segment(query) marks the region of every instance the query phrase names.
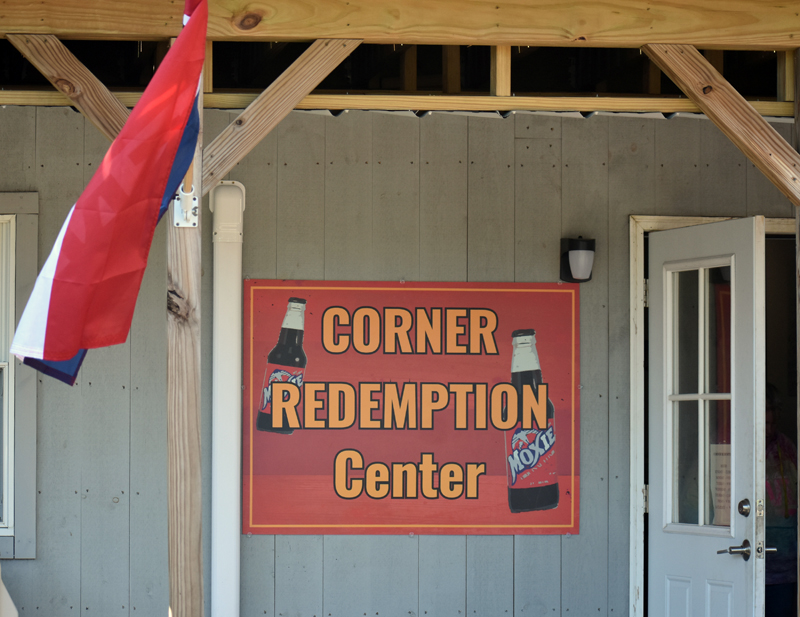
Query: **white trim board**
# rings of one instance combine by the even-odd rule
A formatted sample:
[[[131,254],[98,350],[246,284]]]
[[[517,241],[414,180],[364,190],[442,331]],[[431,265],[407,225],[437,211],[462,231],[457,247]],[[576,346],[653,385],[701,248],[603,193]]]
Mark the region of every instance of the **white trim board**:
[[[645,320],[644,237],[645,232],[665,230],[729,220],[737,217],[682,217],[630,215],[630,222],[630,402],[630,513],[629,604],[631,617],[644,615],[644,544],[645,484],[644,480],[645,452],[644,347],[645,334],[644,329]],[[795,218],[767,218],[766,223],[766,234],[795,235]]]

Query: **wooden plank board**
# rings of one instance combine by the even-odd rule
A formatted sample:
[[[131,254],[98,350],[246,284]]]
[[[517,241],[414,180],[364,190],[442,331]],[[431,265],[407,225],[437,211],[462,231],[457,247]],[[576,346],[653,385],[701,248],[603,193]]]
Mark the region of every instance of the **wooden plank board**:
[[[225,176],[266,135],[345,58],[361,43],[357,40],[317,40],[254,101],[210,144],[204,148],[202,182],[204,194]]]
[[[279,616],[294,615],[323,615],[323,535],[288,536],[275,536],[275,611]]]
[[[746,161],[746,180],[747,216],[759,214],[772,217],[793,217],[795,207],[767,178],[751,161]],[[789,142],[792,138],[792,131],[794,124],[776,123],[772,126]]]
[[[800,156],[738,93],[703,57],[695,48],[689,45],[650,45],[642,47],[645,52],[701,109],[744,154],[796,205],[800,205]]]
[[[77,109],[96,126],[107,139],[112,141],[119,134],[129,115],[129,111],[54,35],[13,35],[9,34],[7,38],[48,80],[58,90],[67,96]]]
[[[167,282],[166,259],[166,225],[164,220],[156,229],[132,322],[130,339],[130,539],[130,602],[132,615],[165,615],[169,606],[167,530],[167,495],[166,368],[167,351],[164,301]]]
[[[466,599],[466,615],[514,615],[514,536],[467,536],[466,573],[467,588]]]
[[[278,127],[277,204],[277,277],[283,279],[305,279],[318,280],[324,278],[325,265],[324,261],[325,187],[325,116],[295,112],[289,114]]]
[[[79,374],[76,386],[71,388],[55,380],[38,377],[37,530],[37,554],[35,560],[4,563],[3,578],[12,593],[17,607],[21,614],[45,612],[57,615],[76,614],[81,610],[81,574],[79,565],[81,558],[81,424],[82,410],[81,383],[84,375]],[[35,143],[35,183],[41,197],[39,263],[43,264],[74,201],[83,189],[83,159],[84,119],[80,114],[67,109],[37,109],[35,134],[18,135]]]
[[[324,587],[323,604],[325,617],[350,617],[356,615],[403,615],[416,614],[419,608],[418,565],[419,544],[417,536],[343,536],[326,536],[324,540]]]
[[[419,237],[420,231],[419,180],[419,118],[391,114],[376,114],[373,119],[372,207],[373,275],[379,280],[403,280],[414,281],[419,280]]]
[[[36,473],[37,447],[37,391],[38,373],[15,358],[14,409],[14,523],[13,554],[16,559],[32,559],[36,557],[36,520],[37,498]],[[23,200],[13,199],[9,200],[23,206],[25,201],[35,202],[20,210],[33,210],[34,213],[16,214],[15,297],[15,317],[17,326],[33,289],[38,271],[38,193],[22,193],[17,195],[29,197]],[[5,194],[12,197],[16,194]]]
[[[515,209],[514,213],[515,241],[515,268],[514,281],[519,282],[551,282],[559,280],[562,188],[561,134],[562,121],[560,117],[520,114],[515,116]],[[513,595],[515,615],[560,614],[561,598],[561,537],[515,536],[514,541],[514,586]],[[536,583],[532,583],[534,571]]]
[[[552,282],[560,279],[560,253],[562,178],[560,119],[558,135],[554,138],[515,139],[515,154],[514,261],[514,281],[519,282]],[[532,117],[528,124],[534,124],[538,118]]]
[[[664,113],[687,112],[699,112],[699,108],[691,100],[684,98],[589,96],[517,96],[511,97],[487,96],[379,94],[310,94],[298,103],[294,109],[309,110],[329,109],[336,110],[357,110],[494,111],[512,111],[517,110],[563,112],[567,111],[656,112]],[[72,106],[71,100],[57,92],[34,90],[2,90],[0,94],[0,105],[29,106]],[[256,93],[218,93],[209,94],[205,98],[205,108],[210,109],[242,109],[258,98]],[[750,105],[763,116],[778,117],[793,117],[793,102],[750,100]],[[122,92],[115,91],[114,95],[127,107],[133,107],[141,96],[141,92]]]
[[[406,92],[412,92],[417,90],[417,45],[410,45],[405,48],[402,60],[402,90]]]
[[[35,190],[37,173],[35,159],[36,155],[35,142],[36,120],[37,110],[33,108],[0,106],[0,142],[3,146],[0,150],[0,167],[5,171],[0,177],[0,191],[30,191]]]
[[[167,218],[156,229],[131,328],[131,520],[130,557],[131,563],[130,602],[136,614],[157,614],[165,612],[169,605],[168,553],[168,524],[163,514],[168,506],[167,465],[167,385],[164,377],[167,371],[167,317],[164,309],[167,284],[167,230],[169,223]],[[224,115],[218,130],[229,123],[229,112],[204,112],[202,135],[207,134],[210,124],[213,131],[215,114]],[[210,492],[203,485],[203,494],[206,498]],[[210,342],[203,340],[201,344],[210,349]],[[211,262],[204,254],[205,263]]]
[[[420,281],[466,281],[467,275],[466,254],[467,250],[468,130],[468,117],[434,112],[419,120],[419,171]]]
[[[126,344],[90,351],[81,370],[82,376],[81,390],[82,402],[80,455],[81,459],[81,554],[80,565],[81,589],[81,608],[84,614],[128,615],[130,610],[129,522],[130,510],[129,470],[130,456],[130,344]]]
[[[581,352],[581,457],[580,534],[562,538],[561,576],[563,581],[581,581],[580,585],[562,585],[562,612],[577,615],[607,613],[608,575],[607,571],[609,506],[608,497],[608,366],[606,360],[608,353],[608,250],[608,116],[595,116],[590,119],[564,119],[562,123],[562,237],[576,237],[595,238],[597,248],[595,256],[592,281],[580,287],[581,316],[580,348]],[[543,375],[547,376],[547,359],[541,358]]]
[[[169,595],[172,617],[203,617],[205,603],[203,558],[204,548],[202,528],[203,512],[203,484],[201,438],[201,326],[202,228],[179,228],[169,225],[167,229],[167,268],[168,278],[166,310],[167,318],[167,416],[168,496]],[[203,173],[202,117],[192,168],[191,184],[201,190]],[[202,215],[197,219],[200,227]]]
[[[373,115],[365,112],[350,112],[326,119],[325,204],[325,280],[368,280],[372,278],[373,245],[372,230],[372,176],[374,165],[372,147]]]
[[[745,216],[747,207],[747,159],[737,147],[711,122],[705,121],[697,127],[701,131],[699,164],[700,174],[700,202],[704,204],[704,212],[710,216]]]
[[[247,535],[241,537],[241,582],[240,617],[275,617],[276,590],[275,585],[275,536],[271,535]]]
[[[514,143],[514,118],[498,119],[471,117],[469,121],[468,216],[468,281],[512,281],[514,274]]]
[[[608,293],[609,367],[609,447],[609,478],[608,557],[608,614],[627,614],[629,605],[630,518],[628,514],[630,498],[630,336],[630,280],[626,274],[630,263],[629,214],[652,214],[655,210],[655,125],[665,123],[661,120],[611,117],[609,121],[609,160],[608,183],[609,202],[608,247],[609,289]]]
[[[461,74],[460,47],[457,45],[446,45],[442,47],[442,92],[449,94],[457,94],[461,92]]]
[[[655,184],[656,206],[655,213],[659,215],[689,215],[696,214],[699,201],[700,188],[700,146],[701,132],[699,124],[702,120],[691,118],[674,118],[666,122],[656,122],[655,129],[656,156],[655,160],[656,168]]]
[[[129,519],[130,511],[130,341],[119,345],[93,350],[88,354],[81,370],[82,415],[80,421],[82,443],[80,448],[81,466],[81,612],[123,616],[130,613],[129,591],[130,583],[129,553],[130,539]],[[84,185],[88,184],[110,144],[107,138],[89,123],[85,123],[84,142]]]
[[[794,101],[795,83],[795,67],[794,60],[795,50],[777,52],[778,69],[777,90],[777,101]]]
[[[515,536],[513,547],[513,588],[514,615],[520,617],[542,615],[561,614],[561,604],[562,572],[560,567],[561,559],[561,536]]]
[[[417,614],[447,617],[463,617],[466,613],[467,581],[467,536],[419,536],[419,610]]]
[[[274,0],[268,5],[245,5],[231,0],[215,0],[209,4],[209,39],[288,41],[324,38],[363,38],[369,43],[518,45],[636,47],[648,42],[681,43],[720,48],[788,49],[797,45],[793,36],[800,28],[800,21],[791,3],[778,4],[751,0],[732,4],[723,0],[710,0],[699,6],[687,0],[664,1],[625,0],[615,3],[613,12],[600,0],[587,0],[566,4],[537,0],[473,2],[468,11],[456,0],[435,0],[421,5],[411,0],[352,0],[345,11],[335,3],[311,0],[300,7],[290,0]],[[110,7],[96,0],[66,3],[50,0],[34,4],[21,0],[6,0],[2,31],[14,33],[47,33],[69,38],[148,40],[177,36],[181,26],[180,7],[152,0],[126,1],[119,7]]]
[[[506,44],[501,46],[492,46],[490,52],[490,94],[496,96],[511,96],[511,47]]]

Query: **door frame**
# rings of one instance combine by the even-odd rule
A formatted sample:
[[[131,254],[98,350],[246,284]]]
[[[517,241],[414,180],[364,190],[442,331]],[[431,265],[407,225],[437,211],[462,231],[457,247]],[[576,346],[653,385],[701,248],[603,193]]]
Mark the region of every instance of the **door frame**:
[[[629,219],[630,243],[630,322],[629,326],[630,360],[630,504],[629,604],[631,616],[643,615],[645,603],[643,595],[644,585],[644,548],[645,544],[644,525],[644,515],[647,511],[647,488],[644,481],[645,455],[645,389],[644,360],[646,283],[644,276],[645,251],[644,234],[651,231],[661,231],[734,219],[739,217],[702,217],[631,215]],[[773,235],[796,235],[796,222],[794,218],[767,218],[765,233]]]

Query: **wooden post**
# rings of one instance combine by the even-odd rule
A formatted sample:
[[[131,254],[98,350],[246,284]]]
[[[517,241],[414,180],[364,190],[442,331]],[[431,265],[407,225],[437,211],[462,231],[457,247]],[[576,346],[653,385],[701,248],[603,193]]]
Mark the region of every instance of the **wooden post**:
[[[442,85],[443,93],[448,94],[457,94],[461,92],[461,76],[460,53],[460,46],[442,46]]]
[[[213,93],[213,41],[207,41],[206,45],[205,60],[203,70],[203,93]]]
[[[405,92],[413,92],[417,90],[417,45],[410,45],[405,47],[402,63],[402,90]]]
[[[202,521],[200,423],[200,335],[201,234],[199,220],[196,228],[175,228],[170,211],[167,216],[168,233],[167,242],[168,285],[167,296],[168,325],[167,402],[168,426],[168,526],[170,607],[172,617],[203,617]],[[202,83],[200,95],[201,128],[195,152],[192,182],[197,196],[202,195]]]
[[[491,46],[490,75],[490,94],[493,96],[511,96],[511,46]]]
[[[785,102],[797,100],[794,95],[795,87],[795,51],[778,51],[777,54],[778,65],[777,84],[777,100]]]

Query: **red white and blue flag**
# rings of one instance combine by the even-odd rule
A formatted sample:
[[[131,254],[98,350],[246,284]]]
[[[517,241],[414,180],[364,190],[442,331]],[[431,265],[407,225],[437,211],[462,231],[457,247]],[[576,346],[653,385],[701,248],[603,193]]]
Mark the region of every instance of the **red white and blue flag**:
[[[199,130],[198,93],[205,53],[208,8],[206,0],[186,0],[184,27],[83,193],[70,211],[37,281],[14,336],[11,351],[26,363],[71,385],[75,380],[87,349],[124,343],[128,334],[156,225],[179,187],[192,161]]]

